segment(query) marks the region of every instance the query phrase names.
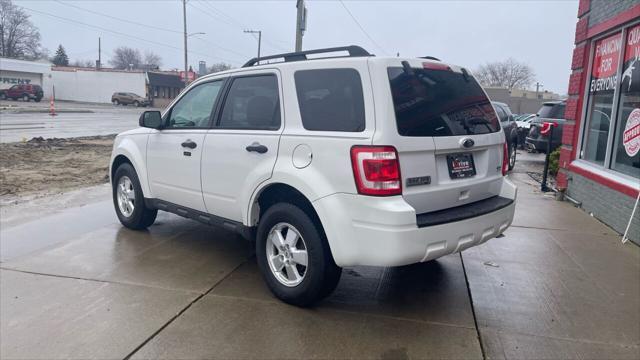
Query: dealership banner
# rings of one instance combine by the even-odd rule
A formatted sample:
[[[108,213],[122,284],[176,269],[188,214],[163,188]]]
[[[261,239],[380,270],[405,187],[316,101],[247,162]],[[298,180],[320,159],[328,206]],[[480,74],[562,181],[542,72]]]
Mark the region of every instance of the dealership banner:
[[[621,78],[621,88],[623,93],[640,91],[640,24],[629,29],[627,33],[627,38],[625,44],[625,48],[623,70]]]
[[[619,56],[622,45],[622,33],[618,33],[600,40],[595,43],[595,53],[593,61],[590,88],[590,93],[594,93],[606,91],[614,92],[617,82],[617,74],[619,63]]]

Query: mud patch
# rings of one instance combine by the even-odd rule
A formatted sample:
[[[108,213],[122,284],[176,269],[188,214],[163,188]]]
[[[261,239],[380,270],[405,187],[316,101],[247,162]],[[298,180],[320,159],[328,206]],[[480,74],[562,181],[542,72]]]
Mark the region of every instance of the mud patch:
[[[0,196],[19,196],[37,193],[57,193],[86,186],[108,182],[108,165],[115,135],[61,139],[57,138],[45,139],[41,137],[33,138],[26,142],[0,144]]]

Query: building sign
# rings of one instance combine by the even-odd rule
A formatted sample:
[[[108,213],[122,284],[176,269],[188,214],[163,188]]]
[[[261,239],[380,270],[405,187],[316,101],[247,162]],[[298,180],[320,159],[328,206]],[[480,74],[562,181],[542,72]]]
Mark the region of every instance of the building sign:
[[[627,39],[625,47],[625,52],[622,77],[621,78],[622,92],[631,92],[640,91],[640,25],[637,26],[630,28],[627,33]]]
[[[21,85],[25,84],[29,84],[31,83],[31,79],[26,78],[10,77],[0,77],[0,83],[5,84],[17,84]]]
[[[595,54],[593,59],[592,76],[590,86],[590,92],[593,93],[603,91],[614,91],[617,83],[617,72],[619,64],[619,56],[622,43],[622,38],[620,33],[619,33],[600,40],[595,43]]]
[[[193,71],[189,71],[186,73],[187,75],[186,82],[191,82],[195,80],[196,76],[195,72]],[[184,71],[180,71],[179,74],[181,81],[185,82],[185,72]]]

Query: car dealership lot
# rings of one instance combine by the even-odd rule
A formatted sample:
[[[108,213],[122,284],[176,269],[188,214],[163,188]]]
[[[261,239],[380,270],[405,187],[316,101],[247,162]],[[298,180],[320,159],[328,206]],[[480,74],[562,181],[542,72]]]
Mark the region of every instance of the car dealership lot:
[[[336,293],[313,309],[296,308],[277,301],[265,287],[256,268],[251,244],[229,232],[163,213],[148,232],[132,232],[117,224],[106,185],[93,188],[85,197],[77,193],[65,209],[46,205],[41,213],[26,203],[5,210],[2,215],[0,289],[0,357],[5,358],[206,358],[296,358],[300,357],[405,358],[511,358],[515,357],[558,358],[638,358],[640,354],[640,286],[635,278],[640,270],[640,249],[633,244],[620,245],[620,237],[582,211],[538,193],[526,174],[514,174],[520,190],[515,222],[502,238],[491,240],[484,245],[428,263],[399,268],[377,268],[361,267],[345,269]]]

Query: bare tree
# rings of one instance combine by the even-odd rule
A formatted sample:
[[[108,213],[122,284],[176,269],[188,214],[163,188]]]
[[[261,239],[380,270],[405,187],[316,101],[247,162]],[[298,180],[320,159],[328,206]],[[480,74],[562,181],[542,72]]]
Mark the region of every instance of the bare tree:
[[[222,62],[218,63],[215,63],[211,65],[208,69],[208,73],[213,73],[228,70],[233,68],[233,66],[229,64]]]
[[[139,68],[142,63],[142,58],[139,50],[131,48],[124,46],[122,46],[115,49],[112,57],[110,61],[109,61],[112,66],[117,69],[135,69]]]
[[[162,61],[161,57],[157,54],[150,51],[145,51],[144,56],[144,64],[150,67],[154,68],[158,68],[162,65]]]
[[[30,16],[21,8],[13,4],[11,0],[0,0],[0,56],[10,58],[26,59],[31,60],[42,58],[45,51],[41,48],[39,31],[29,19]]]
[[[94,61],[90,60],[87,60],[77,59],[75,60],[69,64],[69,66],[74,67],[91,68],[95,67],[95,65]]]
[[[532,68],[528,65],[509,57],[507,60],[487,63],[479,67],[475,72],[476,77],[483,86],[500,87],[505,87],[510,90],[515,88],[526,89],[532,84],[535,79],[535,74]]]

